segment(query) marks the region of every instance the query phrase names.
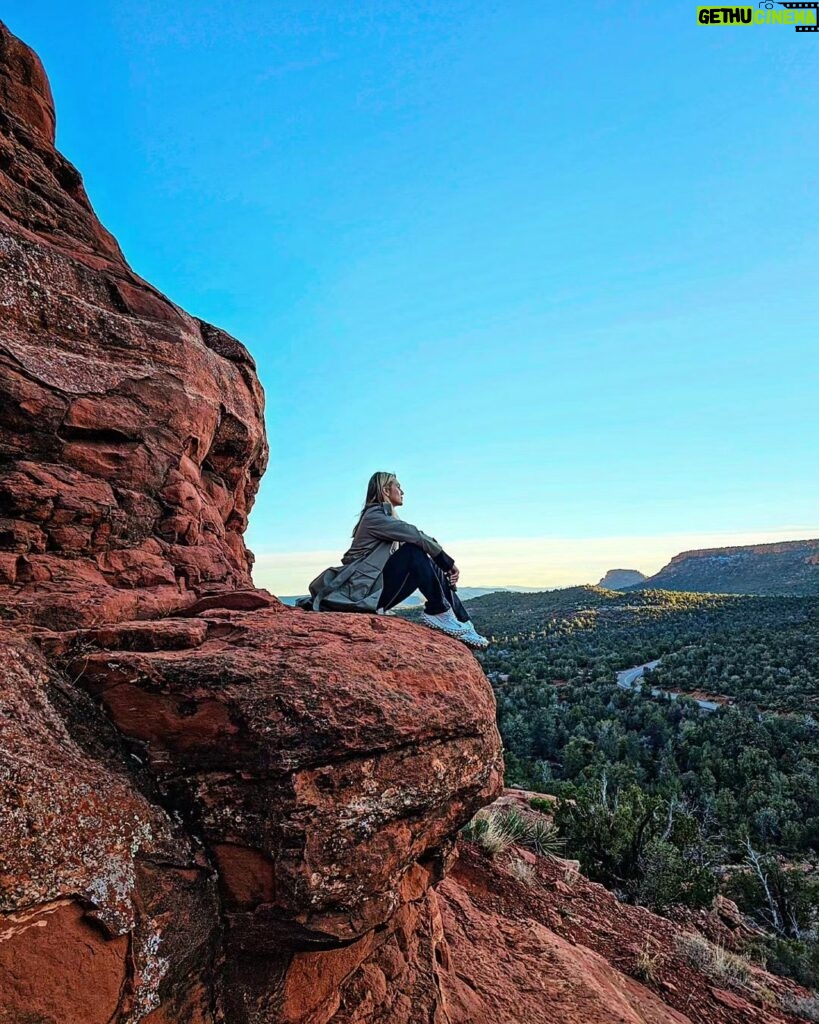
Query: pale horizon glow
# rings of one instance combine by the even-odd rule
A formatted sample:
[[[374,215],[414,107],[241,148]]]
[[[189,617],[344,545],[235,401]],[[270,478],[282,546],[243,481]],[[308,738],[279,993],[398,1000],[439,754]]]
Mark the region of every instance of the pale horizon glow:
[[[610,568],[637,569],[649,577],[659,571],[675,555],[685,550],[758,544],[807,539],[819,536],[818,527],[787,527],[740,532],[680,533],[662,535],[579,538],[544,537],[536,538],[493,538],[447,542],[446,549],[455,558],[461,573],[460,585],[464,587],[519,586],[548,589],[585,584],[596,584]],[[253,576],[255,584],[281,596],[305,594],[310,580],[326,567],[340,564],[341,552],[330,550],[267,552],[257,553]]]

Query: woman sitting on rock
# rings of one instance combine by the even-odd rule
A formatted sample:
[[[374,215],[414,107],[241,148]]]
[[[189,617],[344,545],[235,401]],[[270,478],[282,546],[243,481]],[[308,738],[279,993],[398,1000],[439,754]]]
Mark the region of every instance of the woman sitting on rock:
[[[434,538],[398,518],[394,509],[403,504],[403,491],[395,473],[377,472],[369,480],[365,503],[353,533],[353,543],[342,558],[342,566],[329,568],[310,583],[310,599],[305,599],[301,606],[319,610],[376,612],[382,614],[403,601],[416,590],[420,590],[426,600],[421,619],[425,625],[454,637],[475,648],[487,648],[488,640],[477,632],[454,589],[460,574],[454,561]]]

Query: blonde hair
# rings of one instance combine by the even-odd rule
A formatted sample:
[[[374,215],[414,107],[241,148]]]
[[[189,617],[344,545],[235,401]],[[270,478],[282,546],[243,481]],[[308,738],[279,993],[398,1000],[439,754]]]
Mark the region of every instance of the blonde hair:
[[[368,483],[365,502],[354,528],[352,535],[354,537],[363,516],[369,507],[382,503],[386,500],[384,497],[384,490],[394,481],[398,479],[395,473],[381,471],[373,474]]]

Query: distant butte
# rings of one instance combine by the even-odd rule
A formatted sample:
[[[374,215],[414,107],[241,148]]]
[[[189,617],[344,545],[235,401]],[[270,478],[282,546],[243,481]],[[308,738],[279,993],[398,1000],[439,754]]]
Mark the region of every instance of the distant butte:
[[[630,586],[634,586],[639,584],[647,578],[641,571],[630,569],[612,569],[607,571],[606,575],[600,580],[598,586],[608,589],[615,590],[623,589]]]

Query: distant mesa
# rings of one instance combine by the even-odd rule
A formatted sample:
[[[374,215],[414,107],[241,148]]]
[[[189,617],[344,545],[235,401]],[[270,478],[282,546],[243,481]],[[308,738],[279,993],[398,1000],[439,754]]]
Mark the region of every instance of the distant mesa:
[[[624,589],[631,586],[638,586],[648,578],[642,572],[632,569],[610,569],[600,581],[598,586],[612,590],[617,590]]]
[[[648,588],[707,593],[807,596],[819,595],[819,538],[776,543],[686,551],[674,556],[658,573],[639,584],[640,589]]]

